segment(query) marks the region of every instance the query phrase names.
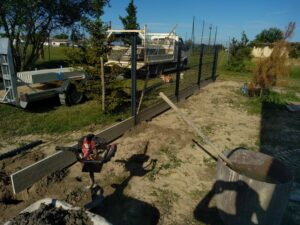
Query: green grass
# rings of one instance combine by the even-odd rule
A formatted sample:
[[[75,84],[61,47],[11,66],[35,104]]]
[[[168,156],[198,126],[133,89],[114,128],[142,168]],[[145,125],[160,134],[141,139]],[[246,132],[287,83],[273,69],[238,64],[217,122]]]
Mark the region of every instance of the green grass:
[[[39,58],[35,65],[35,68],[40,69],[44,69],[57,68],[61,66],[66,67],[69,65],[69,61],[67,56],[66,55],[66,51],[71,48],[69,47],[52,47],[52,46],[49,48],[46,46],[44,46],[44,58]],[[49,50],[50,48],[50,61],[49,58]]]
[[[217,74],[219,75],[218,79],[221,80],[228,80],[242,82],[247,82],[251,80],[252,73],[250,72],[238,72],[230,71],[226,70],[227,58],[227,53],[223,51],[220,51],[219,54],[218,61]],[[253,62],[249,60],[245,60],[246,69],[250,71],[253,67],[254,66]]]
[[[180,196],[176,193],[168,189],[165,189],[155,188],[155,190],[150,194],[157,199],[155,203],[158,205],[160,211],[162,216],[168,216],[170,213],[173,207],[174,203],[175,203],[178,201],[179,197]]]
[[[90,101],[83,104],[70,107],[64,106],[56,106],[51,110],[44,112],[34,112],[28,111],[9,105],[0,104],[0,136],[5,139],[23,135],[36,134],[59,134],[70,131],[74,131],[82,129],[87,126],[93,124],[101,124],[103,125],[111,123],[119,118],[125,118],[129,115],[121,114],[115,114],[111,115],[101,113],[101,105],[95,101]]]

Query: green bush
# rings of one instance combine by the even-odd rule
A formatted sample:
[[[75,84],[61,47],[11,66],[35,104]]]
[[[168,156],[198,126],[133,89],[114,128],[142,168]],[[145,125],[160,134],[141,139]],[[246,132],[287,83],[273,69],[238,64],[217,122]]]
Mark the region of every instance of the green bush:
[[[242,36],[240,41],[239,41],[234,38],[232,40],[230,44],[230,56],[228,64],[225,67],[226,70],[228,70],[236,72],[248,72],[248,70],[244,61],[251,58],[251,49],[248,44],[249,41],[245,33],[246,32],[242,32]]]

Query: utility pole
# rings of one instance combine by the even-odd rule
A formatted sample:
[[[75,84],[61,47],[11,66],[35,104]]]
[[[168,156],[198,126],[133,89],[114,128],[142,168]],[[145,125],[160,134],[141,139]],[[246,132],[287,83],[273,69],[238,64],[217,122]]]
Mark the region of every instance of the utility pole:
[[[201,39],[201,44],[203,44],[203,37],[204,31],[205,21],[203,20],[202,30]]]
[[[194,49],[195,38],[195,34],[194,30],[195,26],[194,28],[195,24],[195,16],[193,16],[192,31],[192,38],[191,36],[192,42],[192,49]]]
[[[216,45],[216,41],[218,28],[216,25],[215,35],[214,40],[214,45]]]

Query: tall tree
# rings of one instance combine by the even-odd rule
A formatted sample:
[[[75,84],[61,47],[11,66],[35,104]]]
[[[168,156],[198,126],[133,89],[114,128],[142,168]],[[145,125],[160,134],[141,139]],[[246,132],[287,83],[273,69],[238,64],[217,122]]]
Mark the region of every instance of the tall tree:
[[[101,58],[105,60],[110,47],[106,46],[106,30],[108,29],[108,25],[104,24],[101,18],[104,12],[103,8],[111,1],[107,0],[95,0],[92,5],[92,8],[95,13],[94,17],[86,17],[82,19],[82,24],[90,36],[86,44],[79,48],[69,49],[68,56],[71,59],[73,66],[83,70],[88,77],[83,83],[76,84],[80,91],[84,91],[87,97],[102,101],[102,95],[101,91],[103,82],[105,83],[105,103],[106,101],[105,109],[108,111],[112,111],[119,107],[121,107],[126,100],[124,96],[128,95],[117,82],[116,75],[120,74],[117,68],[111,68],[111,72],[105,76],[101,82],[101,71],[105,72],[101,62]]]
[[[52,31],[57,30],[63,27],[70,27],[82,17],[88,15],[94,15],[93,11],[91,7],[93,0],[44,0],[40,1],[34,0],[7,0],[1,1],[0,8],[0,27],[4,30],[5,34],[10,40],[16,68],[19,71],[32,68],[37,60],[42,51],[44,42],[46,41]],[[15,40],[15,44],[13,45],[14,40]],[[21,44],[21,38],[23,42]]]
[[[245,66],[244,60],[250,57],[250,49],[248,45],[249,41],[245,32],[244,30],[241,34],[241,38],[239,42],[237,39],[233,38],[230,44],[230,56],[227,67],[228,70],[239,72],[243,72],[247,71],[246,64]]]
[[[278,28],[274,27],[273,28],[265,29],[260,33],[257,35],[254,41],[254,43],[273,43],[280,40],[284,39],[284,35],[282,31]]]
[[[244,30],[241,35],[241,40],[240,44],[243,46],[247,46],[247,45],[249,41],[249,40]]]
[[[100,17],[104,14],[103,8],[108,4],[109,4],[110,0],[94,0],[91,5],[91,8],[93,12],[93,17],[87,16],[82,19],[81,24],[89,34],[89,38],[86,44],[77,49],[70,49],[67,55],[70,59],[74,67],[81,68],[85,73],[89,75],[88,81],[81,87],[82,91],[86,92],[89,97],[97,97],[101,95],[100,70],[101,72],[101,62],[100,58],[105,56],[109,49],[105,43],[106,41],[106,27]]]
[[[124,29],[129,30],[140,29],[140,27],[137,21],[137,8],[134,4],[134,0],[131,0],[128,5],[126,9],[127,15],[124,17],[119,16],[119,18],[121,21],[123,25]]]

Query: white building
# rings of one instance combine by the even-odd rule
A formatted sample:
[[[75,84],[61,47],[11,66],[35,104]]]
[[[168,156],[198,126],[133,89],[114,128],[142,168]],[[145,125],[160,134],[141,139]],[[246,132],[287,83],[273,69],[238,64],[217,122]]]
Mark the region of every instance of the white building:
[[[252,51],[251,53],[253,57],[260,58],[265,58],[269,57],[272,53],[273,49],[268,46],[264,46],[266,47],[253,47]]]
[[[63,46],[68,46],[69,44],[69,40],[67,39],[51,39],[48,41],[47,39],[45,43],[44,41],[44,45],[47,46],[50,44],[50,46],[56,47]]]

